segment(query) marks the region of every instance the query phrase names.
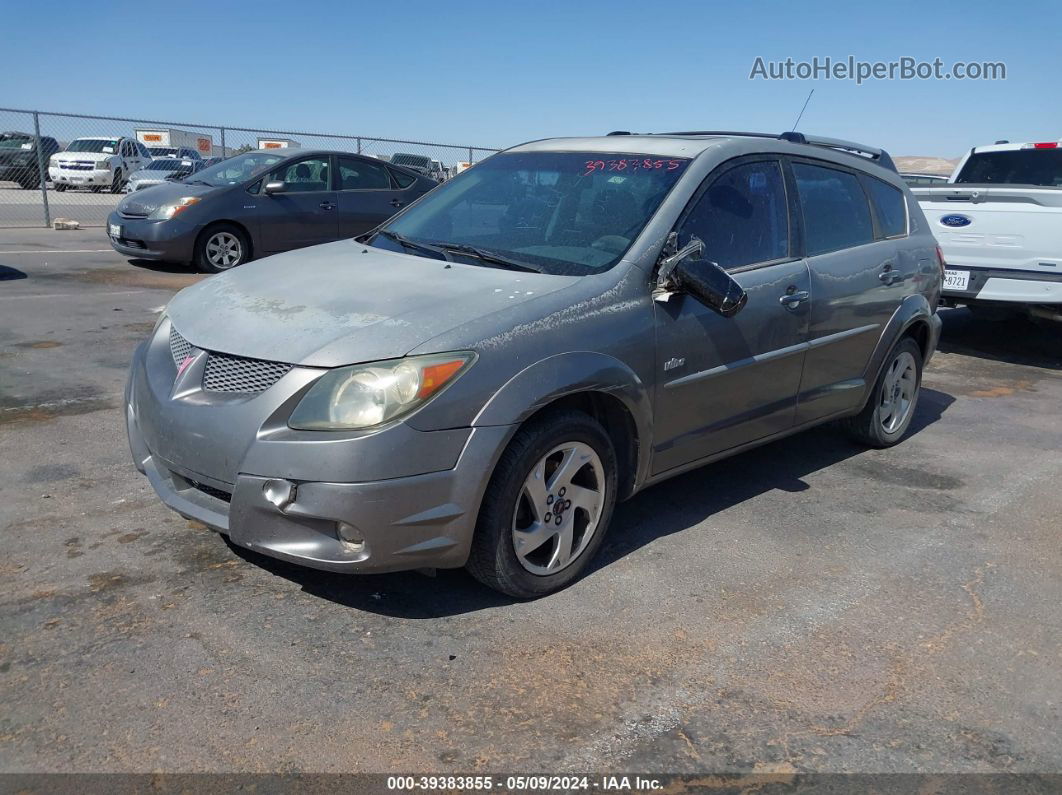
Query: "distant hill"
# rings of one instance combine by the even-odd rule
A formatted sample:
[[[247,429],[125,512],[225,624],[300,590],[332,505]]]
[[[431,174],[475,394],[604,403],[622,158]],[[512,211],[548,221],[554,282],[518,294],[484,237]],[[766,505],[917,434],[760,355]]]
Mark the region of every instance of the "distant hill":
[[[937,157],[905,156],[897,156],[892,158],[900,172],[935,174],[950,175],[961,158],[948,159]]]

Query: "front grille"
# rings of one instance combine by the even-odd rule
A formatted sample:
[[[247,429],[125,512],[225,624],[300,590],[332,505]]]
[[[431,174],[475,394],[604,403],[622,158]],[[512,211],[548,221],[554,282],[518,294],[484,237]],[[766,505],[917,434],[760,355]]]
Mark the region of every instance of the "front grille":
[[[292,368],[289,364],[240,357],[219,353],[209,353],[207,360],[202,385],[204,390],[227,393],[256,394],[262,392],[274,384]]]
[[[77,161],[59,161],[58,165],[61,169],[72,170],[92,170],[95,168],[95,164],[91,162]]]
[[[171,326],[169,341],[170,351],[175,364],[179,367],[192,352],[193,346],[186,340]]]
[[[226,491],[201,483],[188,479],[188,483],[197,490],[209,496],[227,503],[231,503],[232,496],[231,492]]]

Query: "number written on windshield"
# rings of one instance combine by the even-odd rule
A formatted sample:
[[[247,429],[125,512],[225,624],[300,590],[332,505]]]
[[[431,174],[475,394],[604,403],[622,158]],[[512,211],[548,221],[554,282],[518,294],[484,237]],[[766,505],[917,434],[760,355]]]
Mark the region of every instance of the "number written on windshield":
[[[661,170],[672,171],[678,169],[684,161],[676,159],[623,158],[605,160],[587,160],[585,166],[585,171],[582,176],[586,176],[597,171],[618,171]]]

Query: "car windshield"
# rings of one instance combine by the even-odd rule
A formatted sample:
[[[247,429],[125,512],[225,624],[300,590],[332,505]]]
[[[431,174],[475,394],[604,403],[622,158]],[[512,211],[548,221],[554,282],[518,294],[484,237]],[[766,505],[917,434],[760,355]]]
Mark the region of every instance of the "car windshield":
[[[115,139],[79,139],[74,141],[67,147],[67,151],[72,152],[100,153],[113,154],[118,150],[118,141]]]
[[[191,162],[174,159],[161,159],[153,161],[145,167],[145,170],[156,171],[166,171],[189,170],[192,168]]]
[[[26,149],[28,150],[33,148],[33,139],[27,136],[13,135],[0,135],[0,149]]]
[[[688,158],[666,158],[643,154],[536,152],[495,154],[427,194],[422,200],[383,228],[392,235],[377,235],[372,241],[373,246],[419,253],[401,242],[444,246],[471,247],[555,274],[585,275],[607,269],[619,261],[688,165]]]
[[[409,154],[403,154],[399,153],[392,157],[391,162],[397,165],[428,167],[431,161],[428,157]]]
[[[1062,187],[1062,148],[1053,147],[991,152],[972,153],[955,179],[955,183],[994,183]]]
[[[198,172],[194,177],[195,181],[216,187],[242,182],[286,158],[286,156],[257,151],[234,156]]]

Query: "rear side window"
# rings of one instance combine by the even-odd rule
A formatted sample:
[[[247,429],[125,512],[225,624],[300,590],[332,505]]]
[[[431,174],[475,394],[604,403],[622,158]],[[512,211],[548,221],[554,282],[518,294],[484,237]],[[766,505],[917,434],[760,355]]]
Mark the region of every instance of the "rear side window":
[[[835,169],[802,163],[794,163],[792,167],[796,182],[804,221],[806,253],[811,256],[853,247],[872,242],[874,237],[870,208],[865,194],[857,177],[851,173]]]
[[[783,259],[789,256],[789,227],[784,181],[780,165],[776,162],[757,162],[734,167],[714,180],[701,196],[682,225],[679,242],[684,246],[694,235],[705,243],[704,257],[728,269]]]
[[[893,237],[905,235],[907,230],[906,202],[902,191],[880,180],[873,178],[867,178],[866,182],[872,203],[875,209],[882,235],[886,237]]]
[[[395,170],[389,170],[395,182],[399,188],[403,189],[407,188],[415,182],[415,178],[411,175]]]
[[[975,153],[970,156],[955,179],[956,183],[983,183],[1016,184],[1056,187],[1062,186],[1062,149],[1057,148],[1031,149]]]
[[[341,157],[339,160],[340,190],[383,190],[390,189],[391,185],[386,167],[381,164],[359,159]]]

